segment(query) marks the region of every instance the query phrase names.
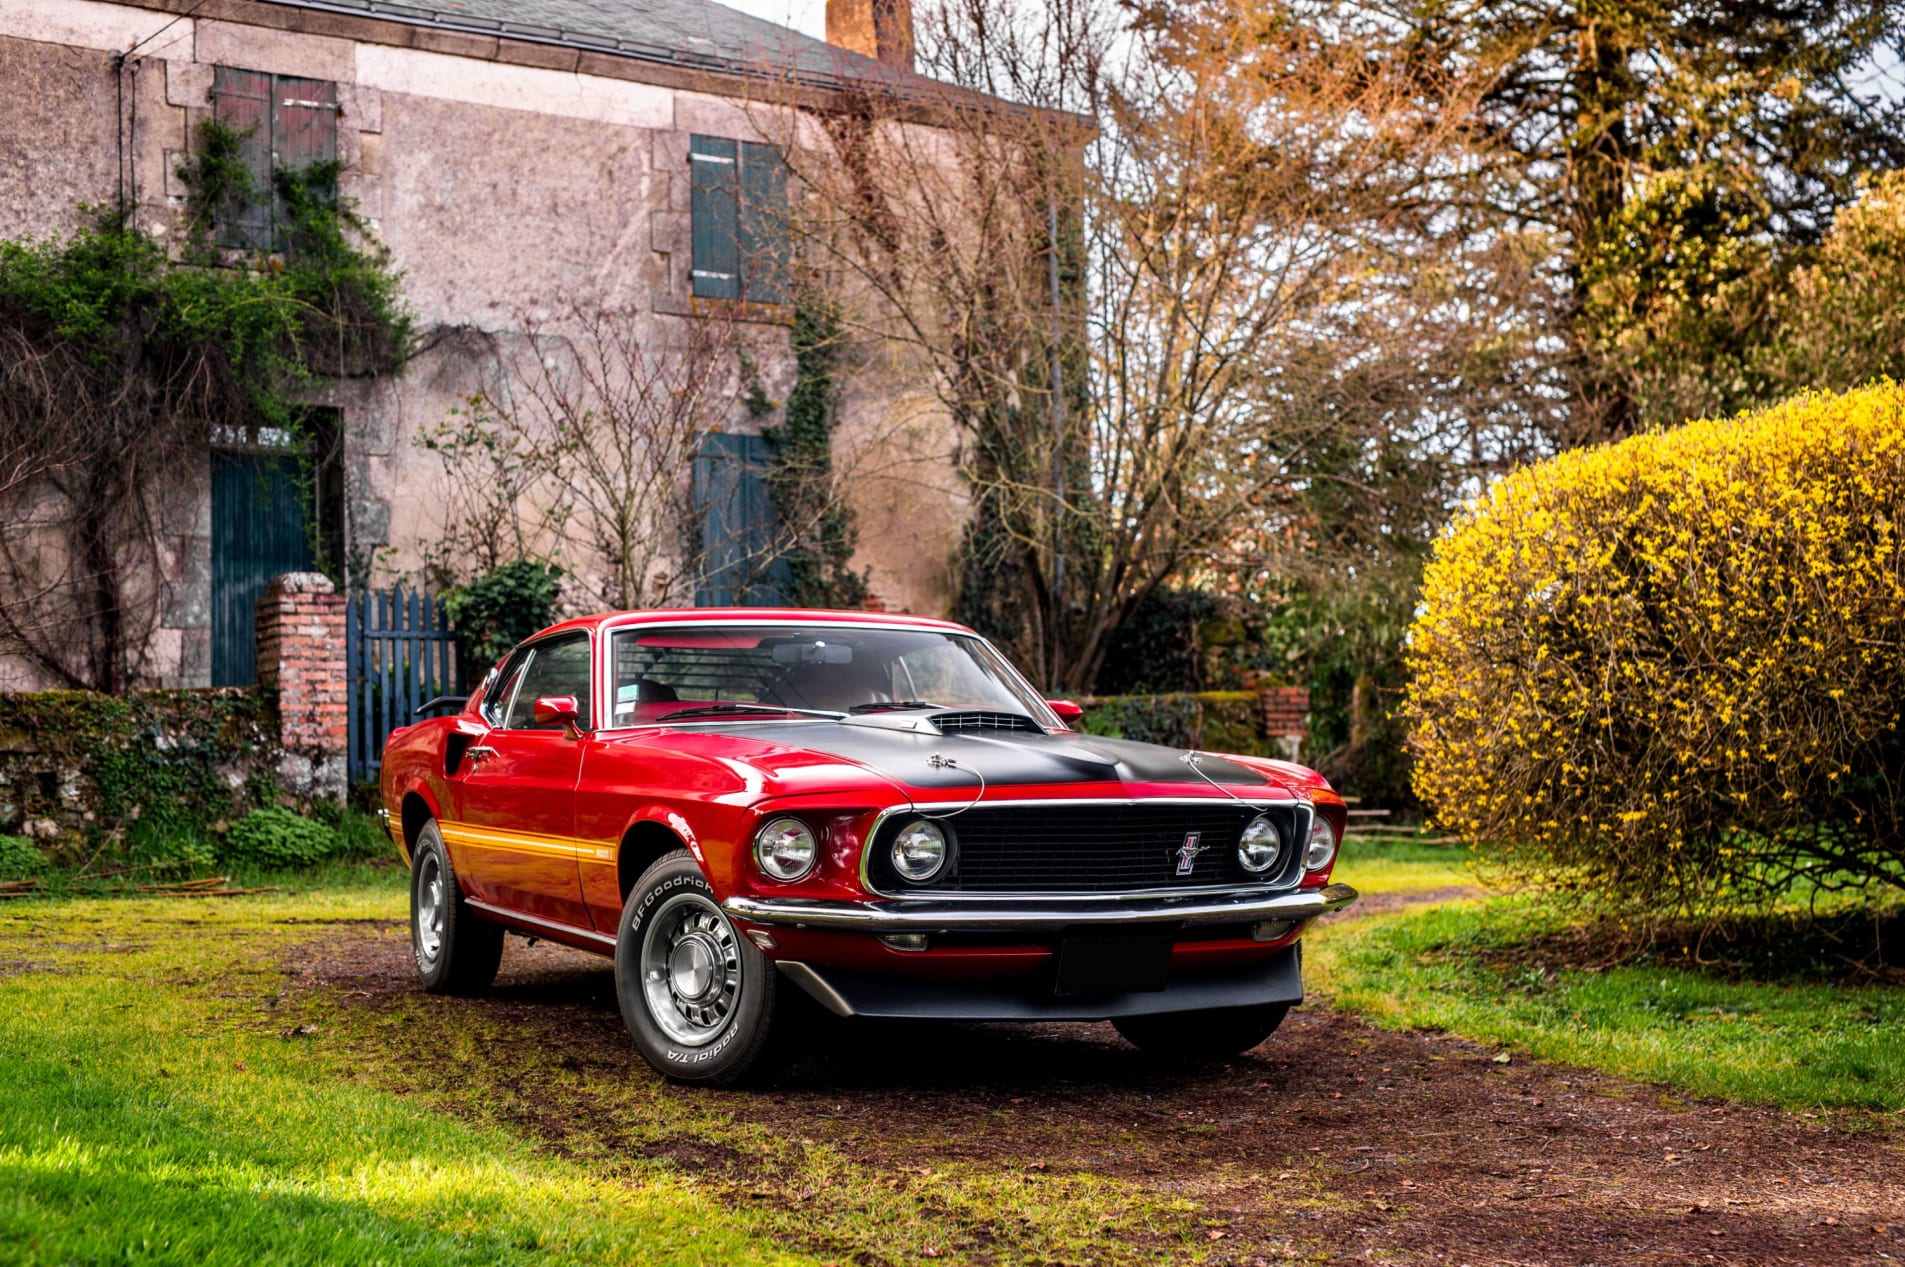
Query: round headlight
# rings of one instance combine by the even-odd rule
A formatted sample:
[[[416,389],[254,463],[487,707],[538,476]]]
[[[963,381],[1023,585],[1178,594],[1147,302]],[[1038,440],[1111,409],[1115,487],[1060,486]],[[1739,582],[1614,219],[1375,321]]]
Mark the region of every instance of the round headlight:
[[[906,825],[893,840],[890,855],[894,869],[905,880],[917,883],[932,879],[944,867],[948,852],[946,833],[938,826],[928,820],[919,820]]]
[[[1311,871],[1320,870],[1330,865],[1337,852],[1337,839],[1334,831],[1327,820],[1319,813],[1314,816],[1305,858],[1305,869]]]
[[[1260,815],[1248,823],[1242,833],[1237,851],[1239,865],[1247,872],[1254,875],[1269,872],[1281,858],[1282,846],[1281,833],[1268,815]]]
[[[799,880],[813,869],[818,853],[815,835],[809,826],[797,818],[781,817],[770,820],[759,828],[754,839],[754,854],[758,866],[765,875],[780,881]]]

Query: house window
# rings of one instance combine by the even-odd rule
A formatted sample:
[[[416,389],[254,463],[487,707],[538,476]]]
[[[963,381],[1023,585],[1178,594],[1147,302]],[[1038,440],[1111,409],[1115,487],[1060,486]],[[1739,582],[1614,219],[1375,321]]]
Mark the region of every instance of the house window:
[[[337,150],[337,95],[334,83],[221,67],[214,69],[213,108],[216,120],[240,135],[240,156],[250,174],[253,198],[227,200],[217,209],[214,231],[218,245],[258,251],[286,250],[292,221],[279,176],[302,173],[321,164],[327,184],[334,182]],[[319,191],[323,196],[334,197],[334,187]]]
[[[786,163],[773,145],[694,135],[690,143],[692,244],[692,293],[697,297],[775,304],[786,302],[787,226]]]

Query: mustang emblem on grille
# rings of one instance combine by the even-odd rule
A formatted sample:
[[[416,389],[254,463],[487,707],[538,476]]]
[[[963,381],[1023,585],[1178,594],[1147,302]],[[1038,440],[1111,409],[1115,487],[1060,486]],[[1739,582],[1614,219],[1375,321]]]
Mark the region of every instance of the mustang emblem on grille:
[[[1197,858],[1206,848],[1200,844],[1201,833],[1193,832],[1186,835],[1184,842],[1176,852],[1177,863],[1176,868],[1176,875],[1183,876],[1191,874]]]

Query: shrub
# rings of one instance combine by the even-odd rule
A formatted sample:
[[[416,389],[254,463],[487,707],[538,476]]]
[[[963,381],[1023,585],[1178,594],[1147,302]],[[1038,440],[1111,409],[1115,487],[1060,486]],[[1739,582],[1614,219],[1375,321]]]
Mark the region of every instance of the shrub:
[[[30,839],[23,837],[0,835],[0,879],[17,878],[33,874],[44,868],[47,860]]]
[[[553,623],[561,589],[562,569],[554,564],[532,560],[519,560],[496,567],[446,594],[445,607],[455,626],[467,673],[478,678],[520,642]]]
[[[1905,887],[1905,844],[1900,838],[1905,752],[1899,713],[1905,697],[1905,389],[1886,381],[1842,396],[1811,394],[1758,414],[1711,420],[1562,456],[1504,478],[1457,518],[1428,565],[1407,655],[1412,677],[1406,700],[1417,791],[1438,821],[1477,842],[1512,873],[1663,913],[1765,903],[1803,876],[1827,887]]]
[[[220,853],[221,859],[270,866],[297,867],[313,865],[339,853],[344,843],[337,831],[289,810],[274,807],[254,810],[229,829]]]

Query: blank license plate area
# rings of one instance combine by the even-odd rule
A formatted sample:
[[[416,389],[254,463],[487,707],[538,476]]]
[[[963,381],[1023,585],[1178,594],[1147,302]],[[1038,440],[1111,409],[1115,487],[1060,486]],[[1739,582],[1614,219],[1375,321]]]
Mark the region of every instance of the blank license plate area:
[[[1170,937],[1067,937],[1060,941],[1055,992],[1061,995],[1096,995],[1159,991],[1165,987],[1173,943]]]

